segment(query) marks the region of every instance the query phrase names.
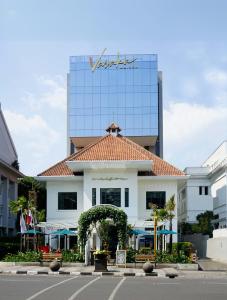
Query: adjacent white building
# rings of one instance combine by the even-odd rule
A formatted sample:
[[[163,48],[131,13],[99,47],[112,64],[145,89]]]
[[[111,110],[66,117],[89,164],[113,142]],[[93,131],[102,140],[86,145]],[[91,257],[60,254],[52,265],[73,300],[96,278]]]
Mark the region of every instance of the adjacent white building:
[[[227,228],[227,141],[224,141],[208,158],[203,164],[203,168],[209,168],[209,173],[208,177],[210,181],[211,187],[211,193],[213,200],[213,211],[216,218],[214,222],[215,228]]]
[[[216,218],[214,222],[215,228],[222,228],[227,226],[227,141],[224,141],[208,158],[201,167],[188,167],[183,171],[190,177],[185,184],[180,190],[178,196],[178,220],[179,224],[186,223],[195,223],[197,215],[208,210],[213,211]]]
[[[189,177],[187,181],[181,189],[180,189],[178,197],[178,220],[179,224],[184,223],[195,223],[197,222],[196,218],[199,214],[204,212],[207,210],[213,210],[213,200],[211,195],[210,184],[210,180],[208,176],[209,172],[209,168],[205,167],[187,167],[184,171]]]
[[[8,205],[10,200],[17,200],[17,178],[24,176],[17,170],[18,162],[18,158],[16,150],[8,128],[0,106],[0,236],[9,235],[13,234],[15,231],[15,216],[11,214]]]
[[[174,194],[177,200],[178,189],[185,183],[187,177],[184,173],[144,148],[119,134],[120,129],[116,124],[112,124],[107,130],[109,133],[92,144],[88,145],[80,151],[75,153],[38,175],[37,179],[46,182],[47,194],[47,224],[64,228],[77,228],[80,214],[93,206],[103,204],[112,204],[124,210],[128,216],[128,222],[136,228],[146,230],[153,229],[153,221],[151,221],[151,212],[150,204],[157,204],[160,208],[164,206],[167,200]],[[177,231],[177,206],[176,206],[173,230]],[[159,225],[168,229],[168,223],[159,223]],[[177,235],[174,235],[174,240],[177,241]]]

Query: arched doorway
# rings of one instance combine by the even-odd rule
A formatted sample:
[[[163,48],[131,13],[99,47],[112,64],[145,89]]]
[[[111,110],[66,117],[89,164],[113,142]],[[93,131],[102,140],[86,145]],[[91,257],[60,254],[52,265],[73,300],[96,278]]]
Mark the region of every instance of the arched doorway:
[[[124,249],[126,244],[127,236],[127,216],[125,212],[117,207],[116,207],[112,205],[104,204],[106,205],[100,204],[102,205],[95,206],[86,211],[81,214],[78,223],[79,226],[78,231],[79,243],[83,253],[85,246],[86,242],[88,239],[90,235],[90,226],[91,224],[95,225],[98,222],[102,220],[111,219],[113,220],[115,225],[116,225],[119,244],[120,249]]]

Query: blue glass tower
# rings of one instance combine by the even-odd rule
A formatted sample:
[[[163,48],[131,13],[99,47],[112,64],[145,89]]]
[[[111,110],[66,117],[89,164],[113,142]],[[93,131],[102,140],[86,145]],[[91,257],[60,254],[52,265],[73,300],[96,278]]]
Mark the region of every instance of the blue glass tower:
[[[101,55],[93,56],[70,56],[70,71],[68,75],[68,132],[69,152],[73,152],[75,147],[79,149],[91,142],[96,138],[105,134],[104,130],[110,123],[115,122],[122,128],[122,134],[130,138],[158,155],[162,157],[162,150],[163,146],[162,135],[162,85],[161,74],[158,70],[157,61],[157,55],[153,54],[108,55],[104,55],[105,49]]]

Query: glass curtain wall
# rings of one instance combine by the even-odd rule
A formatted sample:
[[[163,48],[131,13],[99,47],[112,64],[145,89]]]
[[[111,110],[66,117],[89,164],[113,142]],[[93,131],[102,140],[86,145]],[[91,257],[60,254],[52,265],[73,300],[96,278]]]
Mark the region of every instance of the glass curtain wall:
[[[115,122],[123,129],[122,134],[128,136],[158,136],[158,82],[157,59],[157,55],[131,55],[109,56],[110,55],[101,57],[101,62],[106,63],[119,60],[123,62],[128,59],[131,63],[100,66],[93,70],[90,63],[95,64],[100,56],[76,56],[70,57],[69,92],[69,106],[68,110],[69,126],[69,137],[103,136],[105,130],[111,122]]]

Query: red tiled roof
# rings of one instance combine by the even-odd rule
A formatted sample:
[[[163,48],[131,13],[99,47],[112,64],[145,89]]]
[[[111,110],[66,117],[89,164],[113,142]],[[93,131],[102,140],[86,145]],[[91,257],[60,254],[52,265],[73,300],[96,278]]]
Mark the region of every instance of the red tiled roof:
[[[144,148],[130,140],[120,135],[116,136],[109,134],[99,139],[94,143],[87,146],[78,152],[73,154],[42,173],[38,176],[60,176],[73,175],[73,173],[65,163],[67,161],[106,161],[110,160],[112,161],[116,160],[120,161],[131,160],[148,160],[153,161],[152,175],[156,176],[163,175],[181,176],[185,175],[184,173],[170,164],[166,162],[154,154],[144,149]]]

